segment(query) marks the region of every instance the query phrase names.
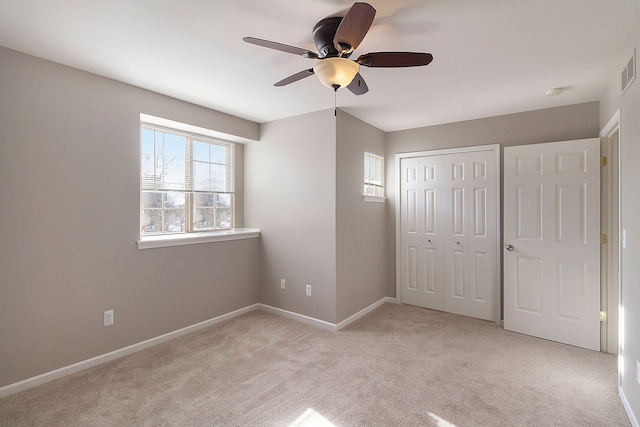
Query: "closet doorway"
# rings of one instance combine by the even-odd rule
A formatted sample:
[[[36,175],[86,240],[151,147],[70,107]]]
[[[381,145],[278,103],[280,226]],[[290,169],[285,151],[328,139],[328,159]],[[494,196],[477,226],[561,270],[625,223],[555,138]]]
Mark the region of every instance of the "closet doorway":
[[[395,155],[398,184],[396,211],[396,292],[398,302],[498,322],[500,321],[500,263],[499,250],[500,236],[499,201],[500,187],[499,183],[500,147],[496,144],[481,146],[401,154]]]

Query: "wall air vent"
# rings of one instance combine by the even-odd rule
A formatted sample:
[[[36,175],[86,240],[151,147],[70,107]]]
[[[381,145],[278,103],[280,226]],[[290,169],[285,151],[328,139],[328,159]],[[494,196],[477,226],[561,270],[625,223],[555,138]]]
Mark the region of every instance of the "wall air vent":
[[[632,55],[622,72],[621,77],[621,83],[622,93],[624,94],[630,86],[635,79],[636,73],[636,51],[634,47]]]

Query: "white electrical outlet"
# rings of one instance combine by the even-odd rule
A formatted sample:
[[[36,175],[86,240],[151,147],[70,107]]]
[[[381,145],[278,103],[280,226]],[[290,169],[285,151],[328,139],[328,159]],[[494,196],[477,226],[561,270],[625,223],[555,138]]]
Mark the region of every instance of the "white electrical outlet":
[[[311,296],[311,286],[310,284],[306,284],[306,296]]]
[[[640,385],[640,361],[637,360],[637,381]]]
[[[280,286],[282,290],[286,289],[286,283],[285,279],[281,279],[280,282]]]
[[[104,312],[104,326],[110,326],[114,324],[114,310],[108,310]]]

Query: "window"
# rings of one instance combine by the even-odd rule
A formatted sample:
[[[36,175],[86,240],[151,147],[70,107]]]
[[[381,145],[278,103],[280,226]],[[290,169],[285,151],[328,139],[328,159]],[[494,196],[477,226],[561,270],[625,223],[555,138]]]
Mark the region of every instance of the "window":
[[[384,158],[367,152],[364,153],[364,195],[366,201],[380,201],[384,200]]]
[[[175,235],[196,232],[233,229],[234,224],[234,193],[233,183],[234,143],[145,123],[141,123],[141,186],[140,209],[140,236]]]

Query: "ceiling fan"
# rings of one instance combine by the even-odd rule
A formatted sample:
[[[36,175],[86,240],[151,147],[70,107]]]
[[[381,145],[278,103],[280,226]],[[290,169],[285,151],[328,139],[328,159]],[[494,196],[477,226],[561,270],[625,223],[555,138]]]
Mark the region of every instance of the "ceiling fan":
[[[325,86],[332,88],[336,91],[342,87],[346,87],[357,96],[368,92],[368,87],[359,72],[360,66],[371,67],[411,67],[428,65],[434,59],[430,53],[404,52],[374,52],[361,55],[355,60],[348,59],[364,38],[372,24],[376,11],[371,5],[361,2],[355,2],[344,17],[331,17],[323,19],[316,24],[313,30],[313,37],[318,53],[301,48],[267,40],[250,37],[243,37],[244,42],[268,48],[301,56],[305,58],[317,60],[314,67],[294,74],[274,84],[274,86],[284,86],[315,74]]]

